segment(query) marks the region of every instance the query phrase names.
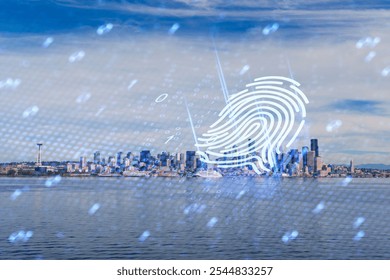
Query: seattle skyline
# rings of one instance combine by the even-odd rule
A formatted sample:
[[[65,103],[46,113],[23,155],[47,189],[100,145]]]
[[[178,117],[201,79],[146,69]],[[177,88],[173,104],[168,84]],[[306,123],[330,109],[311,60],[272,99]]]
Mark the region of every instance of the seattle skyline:
[[[107,154],[111,151],[148,149],[154,152],[163,151],[194,150],[194,142],[186,108],[186,101],[193,117],[196,135],[200,137],[217,118],[218,114],[225,104],[224,93],[233,94],[238,92],[256,77],[270,75],[284,75],[300,82],[309,99],[307,124],[293,145],[301,148],[308,138],[321,138],[321,150],[327,162],[346,163],[353,159],[355,164],[372,163],[389,164],[390,146],[389,98],[387,92],[390,76],[388,56],[390,41],[388,27],[389,6],[383,1],[366,2],[358,4],[350,0],[341,11],[350,18],[347,24],[335,21],[332,15],[341,8],[331,1],[320,1],[323,5],[310,10],[310,1],[286,2],[270,11],[268,2],[261,4],[251,1],[223,5],[218,1],[174,1],[164,6],[162,2],[141,2],[137,4],[129,2],[102,1],[95,5],[88,5],[78,1],[42,1],[38,3],[3,3],[5,14],[0,20],[0,62],[5,66],[0,69],[0,95],[2,99],[1,130],[3,142],[0,148],[1,162],[34,159],[35,144],[42,141],[48,149],[44,151],[47,161],[62,158],[73,160],[97,150]],[[45,18],[35,17],[41,13],[48,14]]]

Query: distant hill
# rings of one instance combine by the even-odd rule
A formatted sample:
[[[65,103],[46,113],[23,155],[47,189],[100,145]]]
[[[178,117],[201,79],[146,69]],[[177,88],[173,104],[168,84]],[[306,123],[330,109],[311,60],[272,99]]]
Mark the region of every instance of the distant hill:
[[[355,167],[359,168],[376,169],[386,170],[390,170],[390,165],[382,164],[360,164],[362,165],[358,165]]]

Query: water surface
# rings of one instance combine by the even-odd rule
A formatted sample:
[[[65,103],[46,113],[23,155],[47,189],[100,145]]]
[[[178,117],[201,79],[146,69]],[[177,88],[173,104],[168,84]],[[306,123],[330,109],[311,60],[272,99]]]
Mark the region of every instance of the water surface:
[[[237,177],[220,179],[182,178],[62,178],[58,181],[51,178],[0,178],[0,259],[7,259],[390,259],[390,188],[388,179],[354,179],[350,182],[340,179],[303,179],[245,178]]]

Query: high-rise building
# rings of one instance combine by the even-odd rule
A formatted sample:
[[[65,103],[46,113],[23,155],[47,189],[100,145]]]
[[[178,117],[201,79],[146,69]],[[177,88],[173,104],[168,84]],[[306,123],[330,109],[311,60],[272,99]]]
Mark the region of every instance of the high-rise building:
[[[113,156],[109,156],[108,159],[107,164],[111,166],[114,166],[115,164],[115,157]]]
[[[87,162],[86,157],[82,156],[81,158],[80,156],[80,164],[79,162],[80,166],[80,169],[84,169],[87,165]]]
[[[37,161],[36,165],[38,166],[42,166],[42,157],[41,159],[42,154],[41,151],[42,153],[41,146],[44,144],[40,143],[37,143],[38,148]]]
[[[315,152],[313,151],[308,151],[307,154],[307,163],[308,171],[310,172],[314,172],[315,170]]]
[[[299,154],[298,149],[291,149],[289,155],[290,153],[291,159],[291,163],[299,163]]]
[[[161,167],[162,166],[167,166],[168,164],[168,162],[169,154],[165,152],[162,152],[160,156]]]
[[[194,151],[186,151],[186,169],[188,169],[192,170],[196,168],[196,152]]]
[[[117,153],[117,160],[116,164],[117,166],[121,166],[121,160],[122,152],[121,151]]]
[[[304,173],[305,170],[306,165],[307,167],[308,158],[308,154],[309,148],[307,146],[303,146],[305,147],[302,147],[302,169]]]
[[[316,168],[313,170],[317,171],[321,171],[322,169],[323,162],[321,157],[317,156],[319,157],[315,157],[315,166],[314,168]]]
[[[96,151],[94,154],[94,164],[100,164],[101,162],[101,155],[99,151]]]
[[[148,164],[151,158],[151,154],[149,150],[143,150],[142,152],[141,150],[140,157],[140,162],[143,162]]]
[[[350,172],[353,173],[355,172],[354,167],[353,160],[351,160],[350,163]]]
[[[314,151],[315,153],[315,157],[318,157],[319,155],[318,139],[311,139],[311,151]]]

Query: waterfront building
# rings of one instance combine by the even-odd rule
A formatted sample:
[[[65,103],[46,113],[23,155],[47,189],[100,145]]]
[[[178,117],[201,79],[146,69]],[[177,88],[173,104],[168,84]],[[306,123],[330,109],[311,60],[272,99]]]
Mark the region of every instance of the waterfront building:
[[[121,159],[122,153],[120,150],[117,154],[117,157],[116,166],[120,167],[121,165]]]
[[[353,160],[351,160],[350,163],[350,172],[353,173],[355,172],[354,163],[353,165]]]
[[[322,170],[323,162],[321,157],[317,156],[315,159],[315,171],[320,171]]]
[[[307,167],[308,163],[308,154],[309,148],[307,146],[303,146],[305,147],[302,147],[302,164],[303,172],[305,172],[305,168]]]
[[[97,168],[97,164],[91,163],[92,164],[88,164],[88,172],[90,173],[95,172]]]
[[[109,156],[108,158],[107,165],[112,166],[116,165],[115,164],[115,157],[113,156]]]
[[[94,154],[94,158],[93,163],[96,164],[100,164],[101,162],[101,156],[100,151],[96,151]]]
[[[311,151],[314,151],[315,153],[315,157],[318,157],[319,155],[318,139],[311,139]]]
[[[194,151],[186,151],[186,161],[185,165],[186,169],[192,170],[196,169],[196,152]]]
[[[168,164],[169,154],[166,152],[162,152],[160,155],[159,159],[161,163],[161,166],[168,166],[169,162]]]
[[[42,150],[41,148],[43,144],[41,143],[37,143],[38,149],[37,159],[36,166],[40,167],[41,165],[42,167]]]
[[[149,163],[151,159],[151,154],[149,150],[143,150],[142,152],[141,150],[140,157],[140,162],[142,162],[148,164],[149,164]]]
[[[80,164],[79,162],[80,168],[81,170],[85,169],[87,166],[87,160],[85,156],[81,156],[83,157],[80,157]]]
[[[314,172],[315,170],[315,151],[308,151],[307,154],[307,163],[308,171],[310,172]]]

